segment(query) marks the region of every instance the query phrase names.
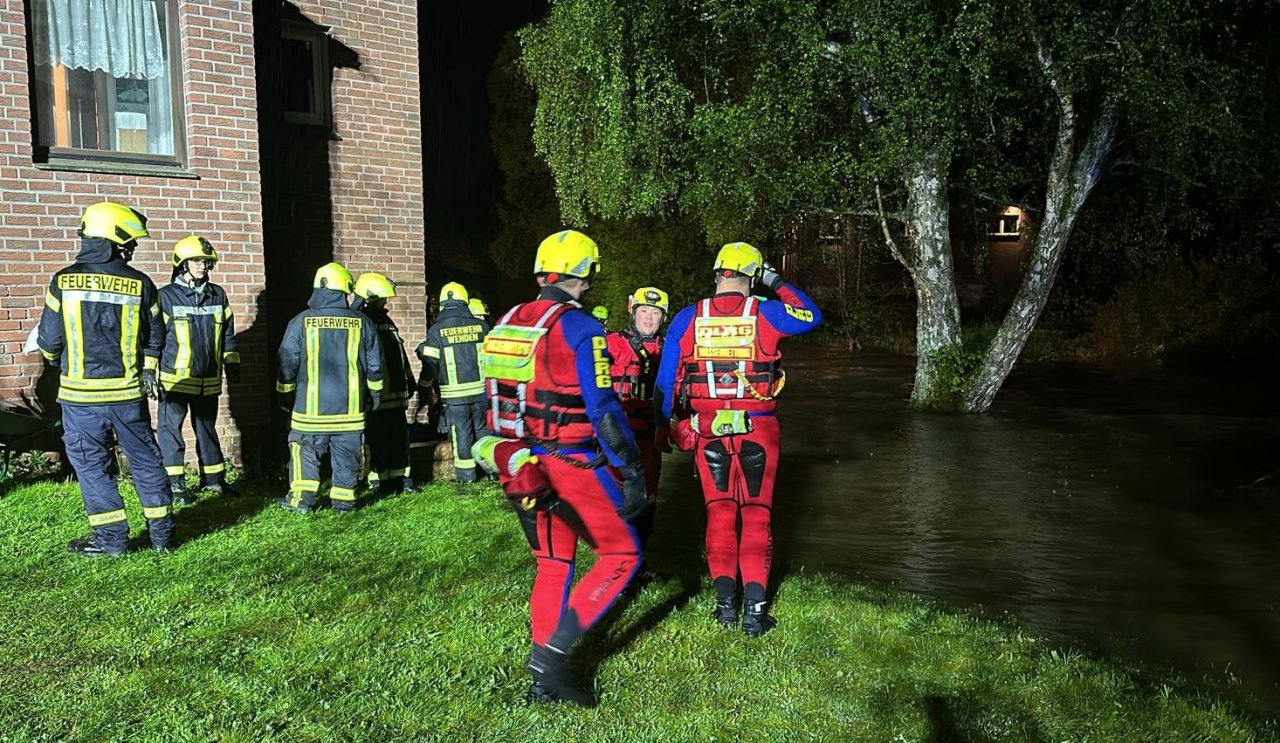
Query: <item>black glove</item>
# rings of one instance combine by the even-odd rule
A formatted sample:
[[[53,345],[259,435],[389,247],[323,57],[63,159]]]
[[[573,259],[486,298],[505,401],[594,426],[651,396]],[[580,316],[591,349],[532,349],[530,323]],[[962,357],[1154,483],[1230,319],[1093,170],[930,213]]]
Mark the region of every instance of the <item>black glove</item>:
[[[278,405],[281,410],[290,414],[293,411],[296,397],[296,391],[278,393]]]
[[[765,261],[763,264],[763,268],[760,280],[761,284],[776,292],[785,282],[769,262]]]
[[[228,364],[225,367],[225,374],[228,384],[238,384],[241,378],[240,371],[240,367],[238,363]]]
[[[160,400],[162,396],[161,388],[158,382],[156,371],[151,369],[144,369],[141,373],[141,384],[143,393],[145,397],[153,400]]]
[[[619,469],[623,499],[621,506],[617,510],[619,517],[626,521],[630,521],[640,515],[648,505],[648,501],[645,490],[645,478],[643,470],[638,464]]]
[[[442,409],[439,414],[439,418],[437,426],[437,433],[444,435],[448,434],[450,431],[450,426],[448,418],[447,411]]]

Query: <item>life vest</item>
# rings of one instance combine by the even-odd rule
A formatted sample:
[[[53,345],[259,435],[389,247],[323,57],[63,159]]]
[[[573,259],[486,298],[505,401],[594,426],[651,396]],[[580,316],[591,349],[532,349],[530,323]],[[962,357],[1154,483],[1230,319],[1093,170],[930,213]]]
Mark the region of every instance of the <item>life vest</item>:
[[[740,313],[726,316],[717,314],[711,298],[700,301],[692,326],[692,343],[682,343],[682,393],[688,400],[750,400],[770,403],[783,384],[779,352],[765,353],[760,342],[759,299],[747,296]]]
[[[625,342],[614,346],[618,350],[614,355],[611,376],[616,395],[626,408],[628,402],[645,401],[652,401],[658,365],[658,359],[662,345],[662,336],[656,336],[646,339],[642,338],[632,330],[628,329],[612,334]]]
[[[593,440],[594,433],[578,383],[574,349],[550,331],[565,313],[578,309],[578,305],[539,299],[513,308],[504,315],[486,337],[480,350],[480,368],[488,397],[487,424],[492,431],[506,437],[526,440],[577,443]],[[553,379],[557,369],[566,376],[564,382]]]

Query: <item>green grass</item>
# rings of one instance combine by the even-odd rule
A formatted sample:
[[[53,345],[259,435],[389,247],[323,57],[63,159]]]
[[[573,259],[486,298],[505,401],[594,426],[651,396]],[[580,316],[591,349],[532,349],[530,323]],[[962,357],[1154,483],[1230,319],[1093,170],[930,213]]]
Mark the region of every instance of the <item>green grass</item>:
[[[1112,662],[1052,650],[1011,628],[940,610],[917,600],[801,574],[785,579],[775,608],[781,626],[762,640],[719,628],[707,617],[712,593],[692,561],[677,578],[652,585],[615,613],[582,650],[602,700],[593,710],[524,704],[528,590],[533,566],[515,520],[496,490],[443,485],[370,504],[351,517],[291,515],[268,505],[278,488],[251,483],[242,499],[207,499],[178,513],[182,545],[169,555],[138,551],[116,561],[66,555],[65,542],[87,530],[76,486],[44,483],[19,486],[0,498],[0,740],[327,741],[331,740],[624,741],[1238,741],[1272,739],[1276,729],[1213,697]],[[132,523],[141,523],[136,502],[129,498]]]

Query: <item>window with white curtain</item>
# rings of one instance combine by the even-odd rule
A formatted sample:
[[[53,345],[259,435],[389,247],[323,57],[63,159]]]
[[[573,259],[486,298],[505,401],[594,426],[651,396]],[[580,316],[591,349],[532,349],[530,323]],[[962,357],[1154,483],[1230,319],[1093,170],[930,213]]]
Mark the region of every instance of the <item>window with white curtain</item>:
[[[177,0],[29,0],[37,143],[48,158],[94,157],[118,160],[176,164],[181,154],[181,92],[177,46]]]

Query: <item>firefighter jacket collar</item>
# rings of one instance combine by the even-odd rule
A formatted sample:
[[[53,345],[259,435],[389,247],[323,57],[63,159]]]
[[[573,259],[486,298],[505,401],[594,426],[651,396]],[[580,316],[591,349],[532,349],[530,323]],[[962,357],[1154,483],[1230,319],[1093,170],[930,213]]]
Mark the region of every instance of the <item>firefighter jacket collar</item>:
[[[103,238],[91,237],[93,238],[82,238],[80,249],[76,259],[76,263],[87,264],[100,264],[119,261],[122,265],[126,263],[117,257],[113,243]]]
[[[547,299],[558,302],[565,303],[572,303],[577,306],[581,306],[579,302],[568,292],[554,285],[542,286],[539,295],[539,299]]]
[[[313,292],[308,302],[308,308],[313,309],[324,309],[341,308],[346,309],[348,306],[345,294],[336,290],[329,289],[317,288]]]
[[[443,304],[440,312],[437,317],[437,321],[453,318],[462,319],[472,323],[479,324],[480,320],[476,319],[471,313],[469,308],[466,303],[455,301],[450,301]]]
[[[191,277],[186,272],[182,272],[173,279],[173,283],[185,289],[189,292],[194,294],[201,295],[208,293],[210,284],[208,278],[197,284],[191,281]]]

